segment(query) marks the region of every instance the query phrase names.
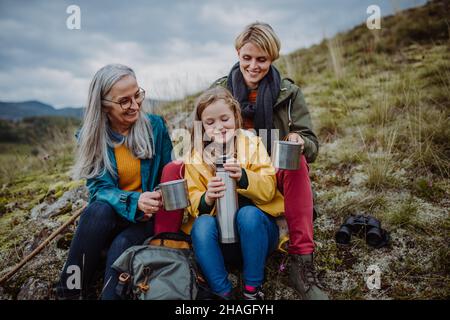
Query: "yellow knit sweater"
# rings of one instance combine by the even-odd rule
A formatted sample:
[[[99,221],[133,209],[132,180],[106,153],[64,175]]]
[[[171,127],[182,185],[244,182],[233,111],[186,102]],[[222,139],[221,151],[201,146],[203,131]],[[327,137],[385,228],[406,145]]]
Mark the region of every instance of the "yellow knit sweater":
[[[135,191],[142,192],[140,166],[140,159],[135,158],[131,151],[123,144],[119,145],[116,145],[114,149],[117,166],[118,175],[119,179],[119,188],[126,191]]]

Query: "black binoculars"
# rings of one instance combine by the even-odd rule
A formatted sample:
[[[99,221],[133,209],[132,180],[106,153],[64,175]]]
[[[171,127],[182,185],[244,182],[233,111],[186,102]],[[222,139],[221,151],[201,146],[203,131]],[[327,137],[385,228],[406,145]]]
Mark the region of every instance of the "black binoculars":
[[[338,230],[335,236],[337,243],[342,244],[347,244],[350,242],[352,234],[359,236],[364,236],[368,245],[376,248],[380,248],[388,244],[389,240],[389,235],[387,231],[381,228],[381,224],[380,221],[371,216],[358,215],[348,217]]]

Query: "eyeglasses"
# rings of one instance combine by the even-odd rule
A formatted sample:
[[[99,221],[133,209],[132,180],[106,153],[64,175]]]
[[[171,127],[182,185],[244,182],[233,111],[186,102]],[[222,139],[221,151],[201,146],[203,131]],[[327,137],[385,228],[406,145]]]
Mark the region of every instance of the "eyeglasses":
[[[123,110],[127,110],[130,108],[131,108],[133,101],[131,98],[127,97],[125,97],[118,101],[106,100],[108,99],[103,99],[101,100],[111,102],[113,103],[120,104],[120,105]],[[139,91],[134,95],[134,99],[139,106],[142,103],[145,98],[145,90],[141,88],[139,88]]]

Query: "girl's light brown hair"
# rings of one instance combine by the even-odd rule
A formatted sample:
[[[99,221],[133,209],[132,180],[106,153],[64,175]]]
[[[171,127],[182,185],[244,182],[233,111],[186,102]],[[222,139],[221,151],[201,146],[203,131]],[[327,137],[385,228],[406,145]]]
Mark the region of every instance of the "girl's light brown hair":
[[[208,106],[219,100],[223,100],[233,113],[235,118],[235,128],[237,133],[242,127],[242,120],[240,104],[233,96],[230,91],[225,88],[220,86],[216,86],[205,91],[196,99],[193,115],[193,125],[191,129],[191,144],[192,152],[194,149],[202,155],[203,160],[211,169],[215,169],[215,159],[210,156],[208,152],[203,152],[203,148],[210,143],[206,140],[204,144],[205,131],[203,125],[201,125],[201,143],[195,141],[195,123],[201,122],[201,115]],[[234,150],[236,150],[236,139],[234,139]],[[201,150],[197,150],[196,146],[198,146],[201,145]]]
[[[261,22],[256,22],[246,26],[242,32],[236,37],[235,42],[235,46],[236,50],[240,50],[246,43],[250,42],[256,45],[261,49],[269,56],[272,61],[278,60],[281,46],[280,41],[278,37],[275,33],[273,29],[269,24]]]

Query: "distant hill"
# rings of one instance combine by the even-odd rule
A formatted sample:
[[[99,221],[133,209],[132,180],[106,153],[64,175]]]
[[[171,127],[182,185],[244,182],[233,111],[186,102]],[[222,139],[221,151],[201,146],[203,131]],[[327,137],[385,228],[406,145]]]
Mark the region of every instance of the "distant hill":
[[[18,121],[24,118],[29,117],[56,116],[65,117],[82,118],[84,108],[77,108],[69,107],[57,109],[50,105],[37,101],[31,100],[33,101],[15,102],[0,102],[0,119]],[[154,112],[154,110],[168,102],[163,100],[146,99],[146,107],[148,112]]]
[[[54,116],[82,118],[83,108],[68,108],[56,109],[52,106],[38,101],[25,101],[23,102],[0,102],[0,119],[11,120],[20,120],[26,117]]]

